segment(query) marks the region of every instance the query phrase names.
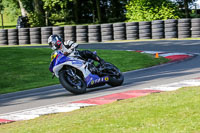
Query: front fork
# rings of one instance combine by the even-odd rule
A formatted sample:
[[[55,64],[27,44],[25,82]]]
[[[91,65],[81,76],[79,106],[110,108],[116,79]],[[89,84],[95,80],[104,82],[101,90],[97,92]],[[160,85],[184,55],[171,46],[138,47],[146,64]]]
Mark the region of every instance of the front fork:
[[[67,69],[66,71],[67,75],[69,75],[73,80],[77,80],[77,77],[79,80],[79,76],[78,78],[75,73],[77,72],[75,72],[71,69]]]

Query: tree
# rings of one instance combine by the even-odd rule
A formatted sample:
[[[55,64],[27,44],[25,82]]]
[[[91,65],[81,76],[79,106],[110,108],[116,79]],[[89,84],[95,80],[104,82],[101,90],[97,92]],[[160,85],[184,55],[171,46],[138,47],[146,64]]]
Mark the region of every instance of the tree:
[[[125,16],[126,10],[125,6],[129,0],[83,0],[85,1],[77,0],[3,0],[6,4],[5,8],[9,6],[9,12],[15,12],[18,17],[21,13],[21,16],[28,16],[31,27],[49,25],[53,25],[59,22],[64,22],[64,24],[72,24],[93,23],[98,23],[115,22],[124,21],[126,17]],[[10,8],[11,6],[11,5],[15,8]],[[12,17],[15,18],[17,17]]]
[[[113,22],[124,21],[125,19],[125,14],[126,10],[125,5],[126,5],[128,0],[87,0],[83,1],[79,0],[72,0],[73,2],[67,5],[72,4],[72,10],[73,14],[72,19],[76,21],[75,22],[76,24],[85,23],[100,23]]]
[[[55,24],[57,22],[61,22],[65,21],[67,22],[71,21],[71,19],[73,12],[72,14],[72,9],[73,7],[68,5],[72,3],[72,0],[60,0],[62,1],[56,0],[42,0],[43,2],[43,10],[46,12],[48,12],[48,19],[50,24]],[[77,1],[79,0],[75,0]]]
[[[96,6],[97,10],[98,22],[101,23],[102,22],[101,9],[100,4],[100,0],[96,0]],[[94,14],[93,13],[93,15],[94,15]]]
[[[73,2],[74,6],[73,4],[74,9],[73,7],[74,13],[75,23],[79,23],[79,14],[80,8],[79,9],[80,5],[80,4],[79,0],[73,0]]]
[[[31,27],[40,26],[45,26],[45,13],[43,11],[43,5],[42,1],[38,0],[33,0],[33,9],[30,13],[29,11],[29,22],[31,26]]]
[[[175,19],[179,18],[178,12],[179,12],[175,4],[170,1],[166,0],[130,0],[128,4],[126,6],[127,11],[126,16],[129,22],[130,21],[145,21],[160,20],[171,19]]]
[[[18,0],[18,4],[20,8],[21,12],[21,16],[23,17],[27,17],[28,16],[29,23],[31,27],[38,26],[44,26],[44,16],[42,11],[43,5],[41,2],[42,1],[36,0]]]
[[[176,0],[176,3],[180,6],[178,7],[185,10],[185,17],[188,18],[190,17],[189,12],[190,12],[189,9],[189,5],[193,5],[195,1],[196,2],[198,0]]]
[[[36,13],[40,14],[44,14],[42,12],[42,7],[43,9],[42,5],[43,7],[43,3],[40,2],[40,0],[33,0],[34,5],[34,9]]]
[[[109,6],[110,12],[108,17],[108,21],[110,22],[121,21],[125,21],[125,17],[126,9],[125,7],[128,1],[129,0],[109,0],[110,4],[109,3],[110,8]]]
[[[0,12],[2,24],[2,29],[4,29],[3,17],[3,13],[4,7],[2,1],[3,0],[0,0]]]
[[[20,9],[18,1],[14,0],[2,0],[2,6],[5,8],[4,13],[5,15],[10,16],[9,19],[13,21],[17,19],[16,18],[20,15],[20,11],[19,7]]]
[[[27,14],[26,8],[25,10],[23,3],[22,2],[22,0],[18,0],[21,12],[22,17],[23,17],[27,16],[28,12]]]

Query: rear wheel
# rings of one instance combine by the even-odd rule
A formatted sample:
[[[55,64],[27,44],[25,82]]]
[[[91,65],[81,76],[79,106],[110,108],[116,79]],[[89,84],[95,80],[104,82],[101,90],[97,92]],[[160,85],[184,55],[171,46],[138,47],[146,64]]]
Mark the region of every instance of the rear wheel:
[[[86,92],[86,85],[85,81],[80,77],[83,77],[79,74],[81,73],[76,73],[76,69],[71,69],[71,68],[69,69],[60,71],[59,74],[59,80],[62,85],[64,88],[72,93],[77,94],[82,94]]]
[[[112,64],[108,63],[106,63],[105,66],[106,67],[105,72],[106,73],[109,75],[109,80],[108,84],[114,87],[114,86],[118,86],[122,85],[122,84],[124,80],[124,76],[123,75],[117,67]]]
[[[114,86],[118,86],[122,85],[122,84],[124,80],[124,75],[123,77],[122,73],[119,73],[119,75],[113,76],[109,76],[109,83],[108,84],[114,87]]]

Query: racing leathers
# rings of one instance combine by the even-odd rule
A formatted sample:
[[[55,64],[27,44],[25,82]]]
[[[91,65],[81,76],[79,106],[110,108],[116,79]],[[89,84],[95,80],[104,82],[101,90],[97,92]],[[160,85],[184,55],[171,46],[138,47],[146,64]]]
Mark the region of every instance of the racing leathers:
[[[82,58],[86,60],[89,59],[91,59],[100,63],[101,64],[105,63],[103,62],[105,61],[98,56],[92,52],[88,50],[83,50],[81,51],[76,49],[78,46],[78,44],[73,42],[73,41],[68,40],[68,41],[63,44],[62,42],[61,46],[62,44],[62,48],[60,50],[63,54],[67,56],[70,55],[80,56]]]

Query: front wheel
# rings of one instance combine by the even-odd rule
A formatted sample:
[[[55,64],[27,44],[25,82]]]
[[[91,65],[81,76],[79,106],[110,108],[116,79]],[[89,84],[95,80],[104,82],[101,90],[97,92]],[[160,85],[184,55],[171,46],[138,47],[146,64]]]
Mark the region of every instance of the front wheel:
[[[69,70],[63,70],[59,72],[59,80],[62,85],[64,88],[72,93],[77,94],[82,94],[86,92],[86,84],[82,78],[81,77],[81,76],[76,73],[71,69],[67,69]]]

